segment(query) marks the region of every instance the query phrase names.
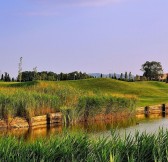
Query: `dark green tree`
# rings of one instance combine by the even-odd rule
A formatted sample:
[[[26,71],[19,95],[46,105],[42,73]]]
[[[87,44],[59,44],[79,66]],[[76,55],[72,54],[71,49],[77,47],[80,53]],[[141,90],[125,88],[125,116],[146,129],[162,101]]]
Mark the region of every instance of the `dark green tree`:
[[[128,74],[129,73],[125,72],[125,76],[124,77],[127,82],[128,79]]]
[[[117,79],[116,74],[115,72],[113,77],[115,78],[113,79]]]
[[[143,75],[144,76],[149,80],[158,80],[159,78],[163,73],[163,71],[162,66],[160,62],[153,61],[151,62],[147,61],[142,65],[141,70],[142,71],[144,72]]]
[[[123,73],[121,73],[120,78],[121,81],[123,78]]]
[[[10,75],[6,72],[5,71],[4,80],[6,82],[10,82],[11,80]]]
[[[39,79],[38,76],[37,67],[34,67],[33,70],[34,75],[34,79],[32,80],[38,80]]]

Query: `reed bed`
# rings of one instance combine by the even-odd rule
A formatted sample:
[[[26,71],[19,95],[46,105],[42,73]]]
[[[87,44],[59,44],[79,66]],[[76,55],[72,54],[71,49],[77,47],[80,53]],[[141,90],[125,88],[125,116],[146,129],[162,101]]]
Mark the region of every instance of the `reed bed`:
[[[50,139],[40,139],[34,142],[28,143],[21,139],[19,140],[13,137],[2,137],[0,140],[0,161],[8,161],[12,162],[19,161],[29,162],[31,161],[35,162],[41,161],[48,162],[52,161],[61,162],[119,162],[168,162],[168,131],[163,131],[162,129],[156,134],[149,134],[136,132],[135,136],[126,135],[124,139],[119,136],[118,134],[113,131],[111,137],[107,138],[93,139],[84,134],[73,135],[63,134],[65,135],[51,137]]]
[[[61,85],[56,82],[35,82],[21,83],[17,83],[9,85],[0,86],[0,119],[6,119],[17,116],[24,117],[28,119],[33,116],[42,115],[53,112],[57,112],[59,111],[63,113],[64,118],[65,122],[73,122],[78,120],[82,118],[87,119],[85,118],[91,117],[99,113],[109,113],[129,109],[130,111],[135,108],[137,99],[133,96],[113,96],[115,95],[91,91],[83,91],[79,89],[73,87],[69,85]]]

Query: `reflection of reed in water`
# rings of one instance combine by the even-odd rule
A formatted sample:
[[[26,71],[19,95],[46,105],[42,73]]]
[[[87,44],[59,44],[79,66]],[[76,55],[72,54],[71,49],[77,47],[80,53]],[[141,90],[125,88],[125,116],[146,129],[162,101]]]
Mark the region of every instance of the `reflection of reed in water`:
[[[0,130],[0,136],[14,136],[20,138],[24,138],[26,142],[27,141],[33,141],[39,138],[42,138],[49,137],[52,135],[56,136],[57,135],[62,133],[64,129],[68,131],[70,133],[77,133],[81,132],[94,133],[104,132],[109,130],[117,128],[117,129],[122,128],[127,128],[131,126],[139,125],[140,124],[144,121],[149,121],[163,118],[163,115],[166,119],[165,112],[164,114],[160,113],[161,114],[148,114],[148,116],[144,115],[146,114],[133,115],[126,118],[127,117],[116,116],[112,118],[109,120],[98,120],[87,122],[81,122],[75,125],[64,126],[56,124],[54,124],[46,126],[47,125],[41,126],[22,129],[14,129],[8,130],[6,129]]]
[[[47,125],[35,127],[14,129],[15,128],[11,129],[1,129],[0,132],[0,136],[13,136],[19,139],[22,138],[26,141],[33,141],[39,138],[43,138],[48,137],[51,135],[56,135],[61,133],[62,131],[62,126],[60,125],[53,124],[51,125],[45,126]]]
[[[51,125],[46,125],[39,127],[41,126],[35,127],[30,127],[26,135],[25,140],[29,141],[33,141],[39,138],[51,137],[49,136],[52,135],[56,135],[61,133],[62,131],[62,126],[60,125],[53,124]]]

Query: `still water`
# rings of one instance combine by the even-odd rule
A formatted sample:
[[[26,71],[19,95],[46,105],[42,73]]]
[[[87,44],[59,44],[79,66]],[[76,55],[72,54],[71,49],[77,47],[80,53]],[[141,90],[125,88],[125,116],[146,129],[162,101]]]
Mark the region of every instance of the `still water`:
[[[137,131],[142,132],[146,131],[148,133],[155,133],[160,129],[158,128],[163,128],[164,130],[168,129],[168,114],[167,116],[160,114],[157,114],[153,115],[149,115],[147,116],[143,115],[139,115],[132,117],[131,117],[124,119],[116,119],[113,121],[100,121],[88,123],[82,123],[75,125],[66,127],[64,126],[59,125],[43,126],[33,128],[17,129],[5,130],[7,129],[0,129],[0,136],[8,136],[10,135],[18,137],[22,137],[27,141],[35,140],[35,139],[53,136],[56,136],[60,134],[65,130],[71,133],[85,132],[91,136],[98,137],[106,137],[110,136],[111,132],[111,129],[116,129],[117,132],[121,135],[130,134],[128,133],[134,134],[136,130]]]

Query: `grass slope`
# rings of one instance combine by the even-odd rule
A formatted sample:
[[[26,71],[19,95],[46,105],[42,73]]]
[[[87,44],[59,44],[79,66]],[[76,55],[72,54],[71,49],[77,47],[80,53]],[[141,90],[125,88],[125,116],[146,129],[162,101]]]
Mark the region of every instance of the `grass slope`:
[[[12,87],[16,88],[29,87],[41,85],[45,84],[45,86],[49,86],[56,87],[54,86],[65,87],[71,87],[78,91],[79,90],[86,92],[101,94],[111,94],[115,96],[135,96],[138,98],[138,102],[137,106],[143,106],[159,104],[168,103],[168,84],[167,84],[163,82],[152,81],[132,82],[119,81],[117,80],[102,78],[98,78],[100,79],[88,79],[84,80],[68,81],[54,82],[40,81],[21,83],[8,83],[0,82],[0,88],[5,87]]]
[[[168,103],[168,84],[162,82],[152,81],[133,82],[117,81],[119,80],[108,79],[102,78],[104,79],[89,79],[85,80],[71,81],[58,82],[55,84],[71,86],[76,89],[78,89],[84,91],[92,91],[96,93],[103,93],[117,95],[128,95],[132,96],[133,95],[137,96],[139,100],[137,106],[143,106],[159,104]]]

